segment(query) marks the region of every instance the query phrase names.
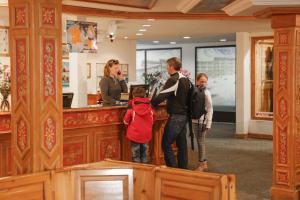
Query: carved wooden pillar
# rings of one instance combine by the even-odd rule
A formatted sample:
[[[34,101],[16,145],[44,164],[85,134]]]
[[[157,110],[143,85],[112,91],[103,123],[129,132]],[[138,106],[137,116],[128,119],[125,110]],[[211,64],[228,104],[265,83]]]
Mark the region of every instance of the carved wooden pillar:
[[[62,108],[61,65],[61,0],[9,0],[10,20],[10,49],[12,72],[12,141],[13,163],[13,174],[21,174],[34,172],[57,168],[62,166]]]
[[[272,27],[274,30],[275,41],[274,86],[274,127],[273,159],[273,185],[271,189],[272,197],[273,200],[294,200],[299,199],[300,175],[300,15],[294,14],[289,15],[272,15]]]

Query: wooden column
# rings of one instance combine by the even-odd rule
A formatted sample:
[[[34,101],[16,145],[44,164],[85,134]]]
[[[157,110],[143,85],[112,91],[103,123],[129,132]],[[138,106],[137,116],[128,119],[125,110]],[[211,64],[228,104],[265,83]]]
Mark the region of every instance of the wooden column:
[[[12,137],[13,171],[14,174],[21,174],[34,172],[57,168],[62,166],[62,98],[61,73],[61,0],[9,0],[10,22],[10,49],[12,72]]]
[[[274,81],[274,116],[273,135],[274,139],[273,148],[273,185],[271,189],[272,200],[294,200],[299,199],[300,175],[300,15],[294,14],[290,14],[286,15],[272,15],[272,27],[274,30],[275,46]]]

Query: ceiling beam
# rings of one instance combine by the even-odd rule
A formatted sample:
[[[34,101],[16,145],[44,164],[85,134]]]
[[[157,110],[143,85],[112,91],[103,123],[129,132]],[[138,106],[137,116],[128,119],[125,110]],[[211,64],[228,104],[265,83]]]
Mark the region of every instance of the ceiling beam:
[[[180,0],[182,1],[178,4],[176,8],[177,8],[177,10],[183,13],[187,13],[202,1],[203,0]]]
[[[298,7],[274,7],[270,8],[267,8],[263,10],[257,12],[253,14],[255,17],[260,18],[271,18],[273,14],[274,15],[286,15],[287,13],[292,14],[300,14],[300,8]]]
[[[157,0],[150,0],[148,4],[144,6],[140,5],[139,5],[133,1],[132,0],[128,1],[123,1],[123,3],[120,3],[120,1],[114,2],[115,1],[111,1],[107,2],[109,1],[95,0],[73,0],[76,1],[80,1],[86,3],[86,2],[93,3],[103,4],[119,6],[125,7],[138,8],[145,9],[149,9],[154,8],[152,7],[156,4]]]
[[[256,19],[255,17],[251,16],[230,16],[224,13],[206,13],[186,14],[178,12],[134,12],[116,11],[108,10],[93,8],[81,7],[75,6],[63,5],[62,8],[63,13],[80,15],[100,17],[118,18],[129,19],[195,19],[195,20],[199,19],[222,20],[252,20]]]

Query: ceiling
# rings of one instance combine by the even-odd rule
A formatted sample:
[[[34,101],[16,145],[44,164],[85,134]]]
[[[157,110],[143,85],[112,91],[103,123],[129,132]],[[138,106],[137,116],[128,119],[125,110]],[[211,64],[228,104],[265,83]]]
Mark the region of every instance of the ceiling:
[[[114,5],[130,7],[141,8],[147,9],[151,9],[155,4],[157,0],[85,0],[85,2],[99,3],[102,4]],[[79,0],[74,0],[77,1],[81,1]]]

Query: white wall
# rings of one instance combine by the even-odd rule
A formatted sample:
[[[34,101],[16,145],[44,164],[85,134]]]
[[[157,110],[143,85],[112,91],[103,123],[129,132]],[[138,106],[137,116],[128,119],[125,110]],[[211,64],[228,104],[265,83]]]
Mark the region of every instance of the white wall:
[[[105,40],[98,44],[99,49],[96,54],[90,53],[70,53],[69,62],[70,60],[70,87],[66,88],[63,88],[63,92],[73,92],[74,96],[72,104],[72,107],[85,107],[87,104],[87,94],[89,93],[96,94],[98,85],[96,81],[96,63],[106,63],[110,59],[117,59],[122,64],[129,64],[129,81],[134,81],[136,74],[136,42],[133,40],[115,40],[112,44],[109,40]],[[91,62],[91,78],[87,79],[87,69],[86,64]]]

